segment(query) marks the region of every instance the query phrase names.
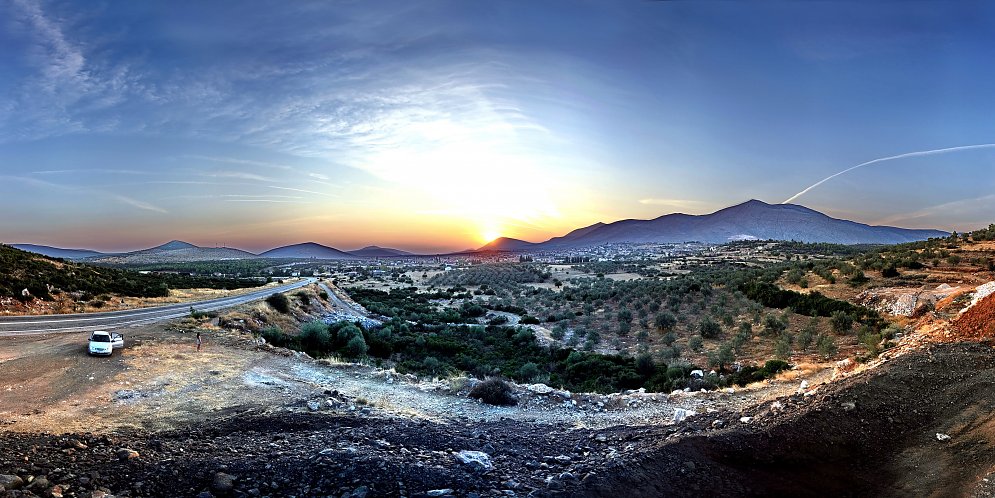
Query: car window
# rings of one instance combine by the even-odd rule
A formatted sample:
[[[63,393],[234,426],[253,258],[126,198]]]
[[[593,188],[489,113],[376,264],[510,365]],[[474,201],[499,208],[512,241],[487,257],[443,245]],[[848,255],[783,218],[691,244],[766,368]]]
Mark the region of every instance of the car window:
[[[95,335],[91,337],[91,341],[96,342],[111,342],[110,337],[106,335]]]

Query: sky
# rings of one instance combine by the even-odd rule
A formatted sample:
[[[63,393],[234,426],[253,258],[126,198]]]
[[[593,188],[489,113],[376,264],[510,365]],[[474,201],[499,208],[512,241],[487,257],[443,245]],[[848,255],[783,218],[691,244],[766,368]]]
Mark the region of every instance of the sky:
[[[703,214],[753,198],[777,204],[828,177],[874,159],[890,157],[831,178],[791,201],[855,222],[964,231],[995,223],[995,148],[966,146],[995,143],[995,7],[985,2],[512,1],[174,2],[0,0],[0,241],[115,251],[141,249],[176,238],[205,246],[225,245],[256,251],[309,240],[348,250],[372,244],[424,252],[470,249],[501,235],[538,242],[599,221],[654,217],[674,212]],[[908,154],[952,148],[942,153]]]

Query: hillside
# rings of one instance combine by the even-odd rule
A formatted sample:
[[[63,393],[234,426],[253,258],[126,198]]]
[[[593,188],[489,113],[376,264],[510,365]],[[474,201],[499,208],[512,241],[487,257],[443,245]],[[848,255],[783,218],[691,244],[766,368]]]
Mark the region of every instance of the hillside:
[[[88,261],[107,264],[135,264],[168,263],[246,259],[256,258],[257,256],[249,252],[233,248],[223,247],[201,247],[182,241],[175,240],[152,248],[120,254],[104,255],[88,258]]]
[[[105,254],[96,251],[85,249],[67,249],[42,245],[28,244],[12,244],[10,246],[21,250],[55,258],[70,259],[74,260],[102,256]]]
[[[500,237],[479,248],[478,251],[524,251],[536,248],[539,244],[534,243],[507,237]]]
[[[737,240],[778,240],[843,244],[896,244],[946,236],[946,231],[906,229],[886,226],[873,226],[846,220],[832,218],[822,213],[799,205],[787,204],[768,204],[755,199],[705,215],[670,214],[650,220],[623,220],[606,224],[597,224],[576,230],[564,236],[551,239],[539,245],[543,249],[569,248],[623,242],[676,243],[690,241],[721,243]]]
[[[279,247],[263,252],[258,256],[266,258],[297,258],[320,259],[356,259],[356,256],[337,249],[312,242],[303,243]]]
[[[23,301],[29,301],[34,298],[49,300],[62,293],[73,293],[76,299],[89,299],[102,294],[113,294],[138,297],[158,297],[168,295],[169,289],[188,288],[233,288],[259,285],[254,282],[199,278],[176,275],[152,275],[123,270],[96,267],[85,264],[56,261],[43,256],[21,250],[5,245],[0,245],[0,298],[11,298]]]

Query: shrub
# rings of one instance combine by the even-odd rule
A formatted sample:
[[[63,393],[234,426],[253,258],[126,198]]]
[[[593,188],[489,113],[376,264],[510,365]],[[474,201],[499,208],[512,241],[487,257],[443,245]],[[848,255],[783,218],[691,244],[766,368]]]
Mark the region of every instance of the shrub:
[[[688,341],[688,347],[692,350],[696,352],[700,352],[703,346],[703,339],[700,335],[696,335],[691,337]]]
[[[310,304],[310,297],[306,292],[302,291],[300,291],[295,294],[300,300],[303,305],[305,306],[309,306]]]
[[[344,351],[349,357],[356,358],[363,356],[367,353],[368,347],[363,336],[361,334],[355,336],[349,340]]]
[[[329,297],[328,293],[326,291],[322,290],[323,291],[319,291],[318,296],[323,300],[328,301]]]
[[[853,318],[848,314],[842,311],[834,311],[831,316],[831,323],[833,331],[837,333],[845,333],[850,331],[853,325]]]
[[[523,317],[522,317],[520,321],[520,324],[526,325],[533,324],[539,324],[540,322],[538,319],[532,316],[527,315]]]
[[[838,350],[833,339],[829,336],[824,334],[820,334],[816,341],[817,350],[823,359],[827,360],[835,356]]]
[[[489,378],[475,386],[469,393],[469,397],[480,400],[485,403],[497,406],[512,406],[517,404],[517,400],[512,396],[512,390],[509,384],[503,380],[496,378]]]
[[[272,326],[264,329],[261,332],[262,337],[270,344],[277,347],[287,347],[292,341],[291,337],[285,334],[279,327]]]
[[[707,317],[699,323],[699,327],[700,335],[705,338],[717,338],[721,333],[721,326],[709,317]]]
[[[266,298],[266,302],[277,311],[284,314],[289,313],[290,309],[290,303],[288,298],[283,294],[279,293],[275,293]]]
[[[525,364],[519,369],[518,374],[519,378],[525,381],[531,381],[539,377],[541,373],[539,366],[535,362],[530,362]]]
[[[316,356],[324,354],[331,350],[331,336],[329,332],[329,328],[325,323],[318,321],[313,321],[304,325],[301,329],[298,337],[302,349],[307,352]]]

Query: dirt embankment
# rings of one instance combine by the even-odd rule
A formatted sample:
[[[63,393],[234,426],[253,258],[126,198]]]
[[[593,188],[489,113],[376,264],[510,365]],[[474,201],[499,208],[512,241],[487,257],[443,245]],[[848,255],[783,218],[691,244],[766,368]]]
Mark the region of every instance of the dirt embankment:
[[[973,305],[959,317],[954,321],[954,326],[958,332],[963,338],[968,339],[990,341],[995,340],[995,294],[990,294]]]
[[[995,423],[990,416],[995,404],[995,350],[986,345],[963,343],[934,345],[903,356],[877,368],[824,388],[813,397],[795,396],[757,406],[728,420],[729,414],[711,414],[693,419],[685,430],[691,435],[668,439],[665,431],[650,435],[640,456],[606,471],[583,492],[592,496],[616,496],[621,488],[636,496],[695,496],[706,492],[711,495],[760,496],[965,496],[977,489],[995,465]],[[747,424],[737,420],[740,415],[752,417]],[[725,429],[712,429],[723,422]]]

